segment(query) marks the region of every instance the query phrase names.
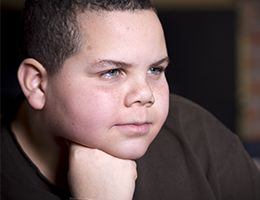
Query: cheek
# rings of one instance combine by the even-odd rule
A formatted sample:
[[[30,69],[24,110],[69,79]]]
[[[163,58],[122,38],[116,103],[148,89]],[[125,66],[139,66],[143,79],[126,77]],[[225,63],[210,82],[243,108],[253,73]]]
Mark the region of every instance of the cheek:
[[[50,112],[54,112],[58,120],[57,125],[56,134],[67,139],[90,147],[94,147],[98,146],[99,141],[103,141],[106,136],[104,135],[106,128],[110,126],[112,117],[115,113],[114,112],[116,105],[113,95],[107,91],[100,89],[95,88],[95,90],[90,88],[86,88],[80,92],[77,93],[78,89],[68,88],[65,91],[56,93],[56,105],[55,111],[53,110]]]
[[[156,86],[154,90],[154,94],[156,101],[156,105],[155,105],[157,108],[158,116],[160,116],[161,121],[165,121],[166,118],[168,114],[169,106],[169,88],[167,83],[166,80],[160,84]]]

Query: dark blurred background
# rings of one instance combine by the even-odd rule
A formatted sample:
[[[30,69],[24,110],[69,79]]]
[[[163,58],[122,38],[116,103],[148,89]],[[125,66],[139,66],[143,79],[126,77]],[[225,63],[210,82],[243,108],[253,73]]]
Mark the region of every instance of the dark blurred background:
[[[198,103],[213,113],[226,125],[233,131],[236,132],[236,116],[235,85],[235,76],[236,72],[235,65],[235,35],[236,13],[231,10],[222,10],[198,11],[194,10],[184,11],[161,11],[160,16],[162,23],[165,28],[165,32],[169,53],[171,60],[171,65],[167,73],[171,91],[186,97]]]
[[[210,111],[231,130],[240,136],[249,152],[254,157],[260,157],[260,122],[260,60],[254,57],[257,52],[252,52],[251,49],[245,52],[244,48],[258,48],[258,54],[260,47],[260,6],[258,1],[210,0],[155,0],[165,32],[171,64],[167,72],[167,76],[170,86],[171,92],[179,94],[192,100]],[[20,61],[19,55],[20,51],[21,35],[21,12],[23,0],[9,1],[11,0],[3,0],[1,3],[1,98],[2,102],[1,113],[7,112],[9,106],[16,95],[20,92],[16,78],[16,71]],[[251,33],[253,36],[253,42],[251,39]],[[257,63],[252,63],[250,59]],[[249,75],[254,74],[253,78]],[[255,120],[255,124],[251,123]]]

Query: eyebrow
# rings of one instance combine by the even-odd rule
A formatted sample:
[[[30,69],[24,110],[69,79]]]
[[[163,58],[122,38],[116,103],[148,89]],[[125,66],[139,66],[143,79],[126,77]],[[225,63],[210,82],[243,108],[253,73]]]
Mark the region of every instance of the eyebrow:
[[[156,62],[150,65],[150,67],[158,66],[165,63],[167,65],[169,65],[170,61],[170,58],[168,56],[164,58],[159,60],[159,61]]]
[[[133,66],[133,64],[115,60],[106,59],[104,60],[100,60],[94,63],[93,67],[96,67],[101,68],[107,65],[111,66],[111,65],[116,67],[117,68],[127,68]],[[149,65],[150,67],[154,67],[165,63],[167,65],[169,65],[170,61],[169,57],[167,55],[166,57],[159,60]]]

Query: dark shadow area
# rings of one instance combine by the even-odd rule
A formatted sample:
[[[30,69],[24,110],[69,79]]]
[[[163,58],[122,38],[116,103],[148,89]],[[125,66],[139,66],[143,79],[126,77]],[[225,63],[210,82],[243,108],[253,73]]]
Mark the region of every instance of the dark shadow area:
[[[235,80],[236,69],[235,56],[235,42],[236,16],[234,10],[218,11],[185,11],[159,12],[160,16],[165,32],[168,48],[169,55],[171,59],[170,67],[168,68],[167,75],[171,91],[193,100],[211,112],[229,128],[233,131],[236,131],[236,117]]]
[[[19,11],[5,10],[1,10],[1,105],[1,113],[5,113],[9,111],[10,106],[12,106],[12,103],[15,97],[19,94],[20,90],[16,76],[16,72],[20,62],[20,50],[22,34],[21,33],[21,12]]]

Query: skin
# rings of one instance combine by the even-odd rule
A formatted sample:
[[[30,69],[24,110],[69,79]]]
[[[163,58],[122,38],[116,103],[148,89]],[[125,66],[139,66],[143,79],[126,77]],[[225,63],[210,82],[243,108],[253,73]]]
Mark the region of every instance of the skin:
[[[69,151],[69,182],[73,194],[77,197],[100,199],[131,199],[135,188],[134,183],[137,176],[135,160],[144,155],[147,149],[158,133],[168,115],[169,91],[164,71],[168,64],[168,58],[164,35],[159,19],[152,10],[135,11],[90,12],[77,15],[82,38],[80,51],[66,60],[59,72],[53,75],[48,74],[43,66],[36,60],[28,58],[21,63],[18,72],[18,78],[22,89],[27,99],[20,110],[12,126],[13,131],[25,152],[48,179],[56,185],[60,176],[65,173],[64,166],[66,159],[67,151]],[[71,145],[68,150],[64,150],[68,141]],[[61,144],[61,140],[67,141],[65,145]]]
[[[70,169],[68,175],[69,182],[70,186],[70,190],[76,199],[105,200],[132,200],[135,188],[135,183],[137,176],[136,163],[131,160],[120,159],[106,153],[97,149],[86,148],[79,145],[75,144],[70,147]]]

